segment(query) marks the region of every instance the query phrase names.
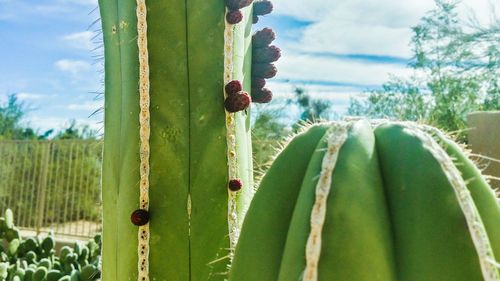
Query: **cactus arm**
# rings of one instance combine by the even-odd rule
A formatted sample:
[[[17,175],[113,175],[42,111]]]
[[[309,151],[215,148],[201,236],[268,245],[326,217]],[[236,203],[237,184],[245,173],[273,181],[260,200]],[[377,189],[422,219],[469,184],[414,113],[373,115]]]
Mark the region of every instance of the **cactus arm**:
[[[398,271],[398,278],[402,280],[428,281],[441,280],[445,276],[451,280],[483,280],[477,254],[463,212],[458,204],[456,194],[445,173],[432,151],[428,150],[420,138],[414,135],[401,125],[380,125],[375,131],[382,172],[386,188],[393,227]],[[449,232],[451,235],[442,235]]]
[[[240,194],[237,199],[238,221],[238,226],[240,229],[254,193],[253,184],[253,164],[251,140],[250,107],[247,110],[238,112],[234,114],[235,120],[237,137],[236,138],[237,153],[239,156],[239,174],[243,181],[246,188],[242,189]],[[244,90],[251,93],[251,83],[252,49],[251,45],[252,39],[252,5],[243,10],[244,18],[243,22],[235,26],[233,49],[233,78],[242,81]]]
[[[370,126],[366,121],[359,121],[352,126],[347,139],[340,150],[332,179],[331,192],[327,204],[326,218],[323,232],[321,258],[329,263],[320,263],[318,270],[319,280],[345,280],[386,281],[395,280],[395,261],[393,256],[391,226],[387,208],[382,180],[379,170],[378,159],[375,148],[375,139]],[[309,224],[311,212],[311,208],[314,204],[318,172],[320,170],[326,146],[325,141],[314,155],[304,179],[291,223],[281,266],[279,280],[298,280],[306,266],[304,252],[306,243],[310,230]],[[356,266],[360,266],[360,270],[352,269]]]
[[[290,219],[293,212],[293,205],[289,202],[295,202],[299,192],[300,186],[310,159],[318,143],[325,133],[327,127],[317,125],[310,128],[306,133],[297,135],[274,161],[275,166],[267,172],[257,192],[243,224],[243,231],[236,249],[237,254],[233,262],[229,281],[277,280],[282,252],[284,247]],[[279,189],[280,186],[287,186],[286,193]],[[263,221],[262,218],[270,218]]]

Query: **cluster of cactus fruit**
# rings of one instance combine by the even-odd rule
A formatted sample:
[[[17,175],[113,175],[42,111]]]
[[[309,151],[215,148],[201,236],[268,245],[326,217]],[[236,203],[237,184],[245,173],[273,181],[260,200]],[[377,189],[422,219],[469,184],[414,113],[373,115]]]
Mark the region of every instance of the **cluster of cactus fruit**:
[[[247,109],[251,102],[258,103],[268,103],[273,99],[272,91],[266,88],[266,80],[275,77],[277,73],[277,68],[273,63],[277,61],[281,56],[281,49],[276,46],[271,44],[276,38],[275,32],[268,27],[256,32],[252,37],[252,59],[251,82],[251,99],[249,94],[243,90],[243,86],[240,80],[234,80],[228,83],[225,87],[225,91],[227,95],[225,102],[225,107],[227,111],[233,113]],[[240,9],[253,4],[253,23],[258,22],[258,17],[272,12],[273,6],[270,1],[236,0],[227,0],[226,4],[228,8],[226,19],[230,24],[235,24],[241,22],[243,15]]]
[[[272,92],[267,88],[265,88],[266,83],[266,79],[272,78],[277,74],[277,70],[273,63],[281,57],[281,50],[277,47],[271,44],[276,38],[275,34],[270,28],[265,28],[253,34],[252,41],[252,62],[253,60],[252,69],[252,100],[256,103],[269,103],[272,99]]]
[[[85,281],[100,280],[99,267],[100,260],[101,242],[100,235],[97,235],[86,243],[76,242],[72,247],[64,246],[58,251],[56,251],[56,242],[51,234],[44,237],[30,237],[22,240],[19,230],[14,225],[12,212],[7,208],[4,217],[0,217],[0,241],[3,243],[0,246],[0,281]]]
[[[226,19],[228,23],[233,24],[240,23],[243,19],[243,14],[240,10],[251,5],[253,5],[252,23],[256,24],[259,20],[259,16],[263,16],[271,13],[273,9],[273,5],[272,2],[265,0],[260,1],[248,0],[226,0],[226,4],[228,11],[226,15]]]

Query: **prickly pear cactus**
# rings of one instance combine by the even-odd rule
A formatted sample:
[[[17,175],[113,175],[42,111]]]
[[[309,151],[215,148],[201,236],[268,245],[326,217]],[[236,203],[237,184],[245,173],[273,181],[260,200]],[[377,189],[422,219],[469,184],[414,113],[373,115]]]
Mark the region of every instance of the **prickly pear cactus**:
[[[367,122],[360,121],[353,123],[316,124],[295,137],[281,153],[263,179],[245,219],[230,275],[230,281],[288,281],[292,280],[351,281],[436,281],[440,280],[469,281],[500,281],[498,258],[500,254],[500,206],[494,193],[478,170],[458,145],[436,129],[410,123],[385,123],[372,126]]]
[[[127,280],[222,280],[227,278],[228,265],[239,234],[239,230],[253,194],[249,107],[251,101],[262,103],[271,101],[272,94],[265,86],[265,80],[276,75],[276,68],[272,63],[280,57],[280,49],[270,45],[275,34],[267,28],[252,35],[251,24],[272,10],[270,1],[236,0],[163,0],[159,1],[131,0],[115,1],[99,0],[105,49],[105,118],[103,184],[103,254],[102,275],[104,281]]]

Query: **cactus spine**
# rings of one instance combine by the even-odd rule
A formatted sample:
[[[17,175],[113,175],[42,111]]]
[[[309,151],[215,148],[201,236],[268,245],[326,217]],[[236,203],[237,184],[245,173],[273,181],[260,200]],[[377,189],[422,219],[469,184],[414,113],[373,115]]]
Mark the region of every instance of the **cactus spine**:
[[[254,17],[251,0],[219,0],[215,1],[195,0],[173,0],[153,1],[135,0],[113,1],[99,0],[105,47],[105,129],[103,183],[103,280],[221,280],[225,278],[243,219],[253,194],[249,107],[252,85],[252,39],[251,28]],[[276,74],[276,69],[271,63],[280,57],[279,49],[268,46],[275,37],[272,33],[272,39],[259,43],[265,47],[259,60],[262,70],[253,72],[259,77],[270,78]],[[273,94],[261,83],[255,89],[267,93],[259,102],[269,102]],[[267,14],[273,6],[266,2]]]
[[[277,158],[263,180],[248,212],[236,251],[230,281],[294,280],[405,281],[469,280],[499,281],[500,277],[498,267],[500,222],[500,207],[492,190],[478,171],[457,145],[436,129],[409,123],[384,123],[373,128],[366,120],[353,123],[315,125],[292,140]],[[284,180],[282,174],[293,175]]]

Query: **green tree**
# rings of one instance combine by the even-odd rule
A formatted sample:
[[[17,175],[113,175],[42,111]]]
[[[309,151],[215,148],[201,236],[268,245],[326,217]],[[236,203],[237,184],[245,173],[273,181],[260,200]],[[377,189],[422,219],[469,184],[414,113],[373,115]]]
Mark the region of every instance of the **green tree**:
[[[27,110],[25,104],[21,102],[17,99],[16,95],[13,94],[8,96],[7,100],[4,104],[0,105],[0,140],[5,139],[35,139],[47,137],[47,134],[37,135],[36,131],[31,128],[27,127],[22,124],[22,120],[24,117]]]
[[[307,92],[304,88],[300,87],[295,87],[294,91],[294,97],[288,100],[288,105],[294,105],[298,107],[301,113],[300,112],[299,122],[312,122],[319,119],[328,119],[329,110],[332,104],[328,101],[320,99],[313,99]]]
[[[23,120],[29,109],[23,102],[19,101],[15,93],[8,96],[6,103],[0,105],[0,140],[47,140],[54,133],[55,129],[50,129],[42,133],[38,130],[23,124]],[[54,139],[97,139],[97,132],[93,130],[87,125],[79,125],[75,120],[71,120],[67,128],[65,128],[55,134]]]
[[[71,120],[70,123],[67,128],[64,129],[58,132],[54,138],[55,139],[85,139],[92,140],[97,139],[97,133],[96,131],[91,129],[88,125],[78,125],[76,121],[77,120]]]
[[[280,109],[276,107],[276,103],[271,107],[267,105],[257,106],[252,129],[252,134],[254,165],[257,177],[267,169],[280,146],[280,143],[284,142],[289,135],[298,131],[303,124],[313,122],[320,119],[329,119],[331,115],[330,109],[332,104],[328,101],[312,98],[303,87],[294,87],[293,92],[293,97],[287,100]],[[299,111],[298,120],[287,116],[286,112],[291,107],[296,107]]]
[[[267,169],[281,142],[292,132],[289,127],[283,120],[284,117],[283,110],[270,108],[264,104],[262,107],[258,105],[252,127],[252,139],[255,176],[257,177]]]
[[[429,12],[423,17],[418,25],[412,28],[413,34],[411,42],[413,53],[413,62],[409,65],[416,74],[408,79],[394,76],[378,90],[367,92],[365,97],[352,99],[348,111],[349,115],[361,115],[379,118],[391,118],[405,120],[422,121],[442,128],[446,130],[458,132],[461,139],[465,141],[466,117],[469,112],[477,110],[495,110],[500,109],[500,43],[500,20],[496,19],[487,26],[482,26],[478,20],[473,19],[468,22],[462,21],[457,13],[458,2],[449,2],[437,0],[435,9]]]

